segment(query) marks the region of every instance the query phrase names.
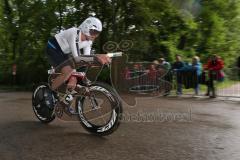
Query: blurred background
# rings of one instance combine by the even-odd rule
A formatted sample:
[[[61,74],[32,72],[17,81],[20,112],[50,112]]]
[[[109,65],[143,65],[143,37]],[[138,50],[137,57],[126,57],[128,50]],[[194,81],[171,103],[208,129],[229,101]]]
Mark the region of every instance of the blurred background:
[[[48,38],[64,29],[74,26],[79,26],[84,19],[90,16],[96,16],[103,22],[104,30],[93,46],[96,53],[103,53],[103,45],[109,41],[114,41],[118,43],[122,40],[131,40],[134,44],[131,50],[126,51],[130,61],[147,61],[151,62],[160,57],[164,57],[168,62],[173,62],[176,54],[181,54],[186,61],[191,59],[194,55],[198,55],[201,59],[201,61],[206,62],[209,55],[216,54],[220,56],[224,60],[226,67],[230,68],[235,67],[239,56],[240,46],[240,1],[234,0],[212,0],[210,1],[202,0],[102,0],[1,0],[0,7],[0,87],[12,85],[28,88],[34,84],[43,81],[47,81],[47,69],[50,67],[45,56],[45,48]]]

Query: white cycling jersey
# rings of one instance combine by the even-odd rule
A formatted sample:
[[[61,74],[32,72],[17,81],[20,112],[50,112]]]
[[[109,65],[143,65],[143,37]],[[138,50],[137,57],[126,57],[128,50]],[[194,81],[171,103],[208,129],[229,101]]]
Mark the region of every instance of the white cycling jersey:
[[[82,55],[80,49],[83,49],[83,55],[90,55],[91,48],[92,44],[92,41],[81,41],[81,32],[78,28],[74,27],[69,29],[68,29],[61,32],[55,35],[55,37],[58,43],[62,50],[65,54],[69,54],[72,53],[73,57],[77,57],[81,55]]]

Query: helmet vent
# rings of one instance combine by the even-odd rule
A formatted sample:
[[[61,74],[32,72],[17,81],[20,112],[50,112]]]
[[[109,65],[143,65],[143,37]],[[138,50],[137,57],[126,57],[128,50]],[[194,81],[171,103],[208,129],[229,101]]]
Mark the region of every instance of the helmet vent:
[[[91,24],[91,20],[87,20],[86,23]]]

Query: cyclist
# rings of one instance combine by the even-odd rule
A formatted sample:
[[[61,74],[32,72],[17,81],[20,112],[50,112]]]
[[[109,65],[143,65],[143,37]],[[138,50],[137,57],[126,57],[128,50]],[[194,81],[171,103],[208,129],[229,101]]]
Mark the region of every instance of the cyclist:
[[[99,35],[102,30],[102,23],[98,18],[94,17],[90,17],[85,20],[82,23],[78,28],[74,27],[63,31],[55,35],[54,37],[50,38],[47,44],[47,49],[46,51],[48,59],[50,63],[54,68],[58,67],[61,74],[53,81],[51,86],[53,91],[55,90],[68,80],[67,88],[73,90],[75,89],[77,81],[76,77],[72,76],[71,78],[71,73],[76,71],[74,67],[76,63],[80,63],[82,61],[97,61],[101,63],[101,64],[105,64],[110,63],[110,58],[105,55],[90,55],[92,43]],[[84,51],[81,54],[81,48]]]

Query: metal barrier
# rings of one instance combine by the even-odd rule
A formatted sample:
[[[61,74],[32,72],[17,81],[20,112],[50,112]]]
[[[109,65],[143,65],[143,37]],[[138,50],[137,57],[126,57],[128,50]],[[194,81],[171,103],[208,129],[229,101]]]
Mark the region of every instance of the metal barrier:
[[[160,94],[163,94],[170,91],[173,88],[170,76],[170,72],[163,69],[158,68],[157,69],[155,64],[150,63],[146,62],[147,63],[130,63],[126,66],[124,68],[121,72],[120,77],[116,78],[119,79],[119,80],[117,84],[117,88],[122,91],[126,91],[132,93],[144,94],[149,93],[156,92]]]
[[[156,68],[156,65],[152,63],[130,63],[122,69],[119,79],[118,88],[125,91],[133,93],[146,93],[157,92],[161,95],[165,95],[166,93],[170,93],[171,95],[175,95],[177,86],[176,79],[176,73],[170,70],[166,70],[163,68]],[[224,68],[223,70],[225,75],[223,82],[213,81],[216,89],[216,95],[224,97],[236,97],[240,98],[240,68]],[[185,89],[186,85],[183,88],[183,94],[190,95],[195,95],[194,88]],[[202,96],[205,95],[207,89],[207,85],[200,84],[200,91],[198,95]],[[190,73],[186,79],[189,80],[190,78],[194,79]],[[208,73],[205,74],[208,76]]]
[[[227,97],[240,97],[240,68],[234,67],[236,68],[226,68],[223,70],[225,74],[225,80],[222,82],[218,82],[216,83],[217,93],[218,96]]]
[[[220,97],[233,97],[240,98],[240,68],[236,68],[225,68],[223,69],[224,75],[224,79],[225,80],[221,81],[214,80],[214,84],[216,91],[216,95]],[[206,94],[207,90],[207,84],[200,84],[200,90],[199,94],[200,96],[204,96]],[[189,95],[193,95],[195,94],[193,89],[184,89],[183,92],[183,94]],[[206,74],[207,78],[208,76],[208,71]],[[177,84],[173,85],[176,86],[176,85]],[[173,88],[176,89],[176,87]],[[175,83],[177,82],[172,82]],[[175,79],[176,81],[176,78]]]

